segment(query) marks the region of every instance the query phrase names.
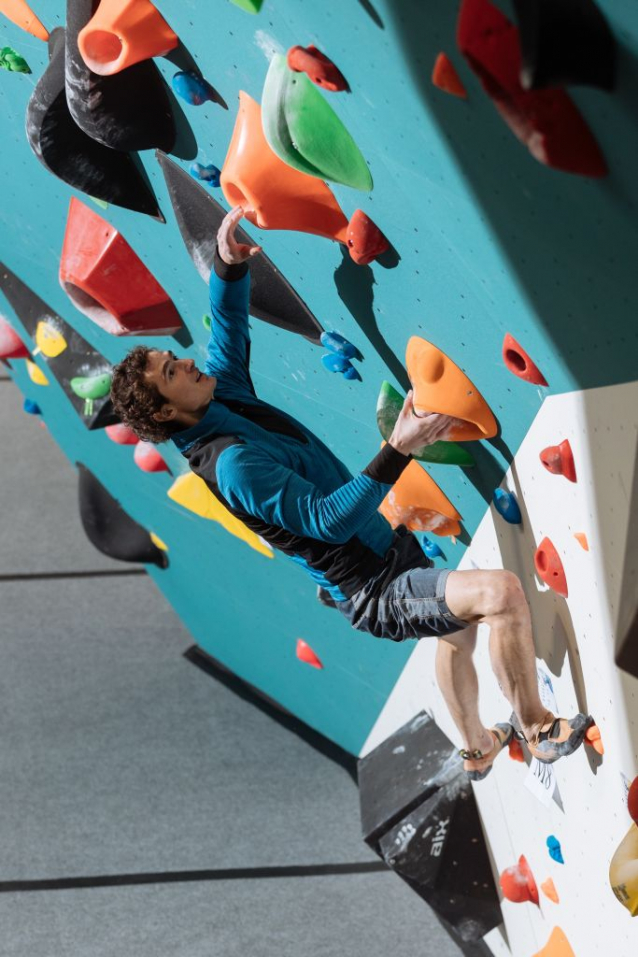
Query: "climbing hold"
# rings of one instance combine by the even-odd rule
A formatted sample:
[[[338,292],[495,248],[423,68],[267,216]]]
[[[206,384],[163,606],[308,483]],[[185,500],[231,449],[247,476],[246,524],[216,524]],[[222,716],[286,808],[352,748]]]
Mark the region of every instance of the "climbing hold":
[[[336,182],[367,192],[373,189],[373,181],[365,160],[354,140],[330,105],[305,74],[296,73],[289,69],[284,56],[277,53],[271,60],[262,95],[262,114],[263,132],[270,147],[284,163],[303,173]]]
[[[439,545],[425,536],[423,536],[421,543],[424,551],[428,558],[433,560],[438,557],[445,558],[445,556]]]
[[[93,72],[104,76],[113,74],[140,62],[156,56],[162,56],[178,46],[179,39],[150,0],[101,0],[91,19],[78,35],[78,44],[83,60]]]
[[[551,446],[544,449],[540,454],[540,459],[545,468],[553,474],[562,475],[570,481],[575,483],[577,479],[574,460],[569,440],[565,439],[557,446]]]
[[[215,91],[202,75],[193,70],[178,72],[172,77],[172,86],[174,91],[183,99],[191,105],[198,106],[203,104],[208,101],[215,101],[217,96]]]
[[[298,638],[296,645],[296,655],[299,660],[310,665],[315,668],[319,669],[323,669],[323,664],[311,647],[304,641]]]
[[[467,92],[462,82],[454,65],[445,53],[441,52],[437,56],[433,70],[432,77],[432,81],[435,86],[443,91],[461,98],[467,98]]]
[[[607,174],[606,162],[594,137],[582,116],[569,96],[561,89],[526,91],[520,84],[519,73],[521,60],[518,30],[489,0],[463,0],[457,24],[457,41],[459,48],[476,74],[503,119],[517,138],[525,145],[536,160],[556,169],[592,177],[601,177]],[[558,56],[564,55],[561,43]]]
[[[10,47],[4,47],[0,49],[0,69],[4,69],[10,72],[15,72],[29,74],[32,72],[27,62],[23,57]]]
[[[602,741],[600,729],[594,724],[587,729],[585,736],[585,744],[591,746],[601,757],[604,753],[604,746]]]
[[[375,224],[362,210],[358,209],[353,214],[348,225],[347,234],[347,244],[349,253],[354,262],[359,265],[367,265],[389,248],[389,243],[385,236]]]
[[[46,42],[50,34],[33,12],[29,5],[23,0],[0,0],[0,12],[19,27],[37,38]]]
[[[27,359],[26,366],[29,377],[34,384],[41,386],[48,386],[49,382],[42,370],[33,362]]]
[[[212,320],[210,316],[205,313],[202,317],[202,323],[205,329],[210,333],[211,328]]]
[[[85,466],[78,462],[79,478],[79,504],[81,521],[88,538],[98,550],[116,560],[153,564],[163,569],[168,566],[168,559],[165,553],[152,542],[150,534],[129,515],[125,512],[120,504]]]
[[[585,533],[581,532],[576,532],[578,533],[574,533],[574,537],[585,551],[589,551],[589,546],[587,537]]]
[[[627,801],[629,813],[634,823],[638,824],[638,775],[633,781],[629,788]]]
[[[169,471],[168,466],[156,447],[152,442],[141,441],[136,444],[134,452],[134,460],[136,465],[142,470],[148,473],[153,473],[165,471]]]
[[[508,746],[509,758],[518,762],[525,763],[525,759],[521,742],[516,737],[512,737]]]
[[[117,444],[124,445],[136,445],[140,440],[136,434],[125,424],[120,422],[106,427],[105,432],[110,439]]]
[[[536,365],[531,359],[527,353],[508,332],[504,338],[502,349],[502,353],[505,364],[509,371],[528,382],[542,386],[547,386],[548,383]]]
[[[351,365],[349,359],[342,355],[331,353],[329,353],[322,356],[321,360],[327,371],[344,373]]]
[[[320,340],[321,344],[336,354],[340,355],[348,359],[354,358],[362,362],[363,358],[359,350],[350,342],[344,337],[338,333],[333,331],[324,331],[321,335]]]
[[[350,362],[348,366],[343,372],[344,378],[348,380],[353,380],[362,381],[362,377],[356,368]]]
[[[524,90],[573,85],[588,85],[611,91],[615,83],[616,61],[616,44],[606,19],[592,0],[513,0],[519,29],[522,58],[520,80]]]
[[[0,359],[14,359],[29,358],[29,351],[13,328],[5,318],[0,315]]]
[[[503,518],[510,524],[520,524],[522,521],[521,511],[517,501],[513,493],[500,488],[494,489],[493,498],[494,504],[496,509]]]
[[[69,384],[73,393],[80,398],[85,400],[84,409],[84,415],[88,416],[92,415],[94,407],[94,400],[103,399],[109,396],[112,377],[111,371],[88,376],[80,376],[71,378]]]
[[[93,197],[163,220],[153,194],[129,155],[107,147],[91,138],[77,125],[70,112],[65,89],[65,33],[61,27],[52,31],[49,42],[49,65],[39,80],[29,101],[26,120],[27,137],[32,150],[44,167],[69,185]]]
[[[26,413],[33,415],[41,415],[42,413],[41,409],[37,403],[29,398],[25,398],[23,404],[23,408]]]
[[[555,547],[549,538],[545,537],[536,550],[534,560],[536,571],[541,580],[563,597],[568,597],[568,588],[564,568],[560,557]]]
[[[308,176],[287,165],[272,151],[263,133],[260,105],[246,93],[240,90],[238,112],[233,134],[222,170],[221,185],[230,206],[243,205],[247,219],[261,229],[288,229],[308,232],[345,243],[348,224],[346,218],[327,184],[313,176]]]
[[[558,927],[554,927],[546,945],[532,957],[576,957],[576,956],[564,932]]]
[[[231,0],[232,3],[249,13],[255,14],[259,13],[264,0]]]
[[[609,877],[612,889],[617,898],[629,911],[632,916],[638,916],[638,826],[633,823],[610,861]]]
[[[560,864],[564,864],[564,859],[562,853],[561,845],[557,838],[553,835],[551,835],[546,839],[546,843],[549,853],[553,860]]]
[[[213,164],[204,165],[194,161],[189,168],[189,172],[195,179],[206,182],[214,187],[219,187],[221,171]]]
[[[461,516],[431,476],[415,461],[411,461],[381,504],[379,510],[393,527],[404,525],[411,531],[431,531],[441,536],[458,535],[460,531],[459,520]]]
[[[104,219],[73,196],[70,203],[59,271],[60,283],[76,308],[111,335],[171,335],[182,329],[181,319],[171,299],[119,232]]]
[[[470,467],[475,465],[474,457],[461,446],[449,441],[438,441],[430,445],[412,451],[412,457],[419,460],[441,464],[459,465],[465,467]],[[377,424],[382,437],[388,441],[395,424],[404,404],[404,400],[398,391],[388,382],[384,380],[378,397],[376,411]]]
[[[521,855],[517,864],[503,871],[500,876],[500,884],[504,897],[508,900],[515,903],[532,902],[538,906],[539,898],[538,889],[531,870],[525,856]]]
[[[169,498],[191,512],[205,519],[217,522],[228,532],[246,543],[257,552],[270,558],[275,557],[272,549],[257,535],[223,506],[215,497],[206,484],[200,477],[191,472],[178,477],[167,492]]]
[[[150,535],[151,540],[157,547],[163,551],[168,552],[168,547],[155,533],[151,532]]]
[[[66,98],[70,114],[79,128],[92,139],[112,149],[130,151],[160,148],[170,152],[175,143],[176,131],[172,107],[163,78],[152,59],[134,65],[122,73],[104,77],[90,70],[82,58],[78,45],[78,35],[90,20],[96,5],[95,0],[67,0],[65,75]]]
[[[458,441],[480,439],[493,437],[498,431],[496,420],[483,397],[463,371],[446,355],[429,341],[413,335],[409,340],[406,351],[406,367],[413,389],[413,405],[416,412],[424,414],[437,413],[453,416],[457,421],[452,424],[446,438]]]
[[[291,71],[306,73],[313,83],[330,92],[349,91],[349,86],[344,76],[330,59],[313,45],[309,45],[306,49],[301,46],[295,46],[289,49],[287,55],[287,64]]]
[[[38,321],[35,332],[36,353],[40,352],[48,358],[55,358],[63,353],[68,347],[67,342],[63,333],[58,327],[58,324],[51,318],[47,316],[47,319]]]
[[[559,903],[559,896],[556,889],[553,879],[550,877],[541,884],[541,889],[547,898],[557,904]]]
[[[216,234],[227,212],[219,203],[182,168],[159,151],[157,157],[163,172],[179,228],[186,247],[202,279],[208,283],[216,247]],[[255,317],[291,332],[299,334],[317,345],[324,328],[263,250],[251,260],[251,281],[249,311]],[[256,245],[243,229],[236,227],[235,238],[240,243]]]

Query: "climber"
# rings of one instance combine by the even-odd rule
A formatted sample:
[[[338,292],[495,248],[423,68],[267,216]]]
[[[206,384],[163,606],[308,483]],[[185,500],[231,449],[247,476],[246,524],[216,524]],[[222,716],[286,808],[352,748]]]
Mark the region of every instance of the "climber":
[[[593,720],[582,713],[569,720],[555,717],[539,700],[530,613],[519,579],[509,571],[456,571],[433,568],[414,535],[401,526],[393,531],[377,509],[410,461],[412,450],[443,438],[451,423],[446,415],[414,416],[410,392],[387,444],[356,477],[309,429],[287,414],[257,398],[249,372],[249,261],[261,248],[236,242],[234,232],[244,210],[236,206],[224,219],[218,231],[216,252],[210,280],[211,332],[204,372],[189,358],[179,358],[171,351],[137,345],[113,371],[111,395],[116,412],[142,439],[154,442],[172,441],[219,500],[247,526],[303,567],[319,587],[319,598],[339,610],[356,630],[398,641],[432,635],[439,638],[435,673],[463,742],[464,768],[472,780],[482,780],[515,731],[509,722],[487,729],[479,718],[477,676],[472,659],[478,623],[490,625],[490,653],[495,675],[516,716],[517,732],[526,739],[531,754],[547,764],[575,751]]]

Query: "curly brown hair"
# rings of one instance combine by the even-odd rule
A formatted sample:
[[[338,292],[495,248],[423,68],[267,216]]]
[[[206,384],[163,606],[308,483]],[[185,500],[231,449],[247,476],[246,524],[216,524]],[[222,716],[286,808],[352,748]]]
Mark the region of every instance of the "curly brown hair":
[[[168,440],[181,426],[173,422],[159,422],[152,415],[159,411],[166,400],[154,385],[148,382],[145,377],[148,356],[152,349],[139,344],[113,369],[110,395],[116,413],[135,433],[142,440],[158,443]]]

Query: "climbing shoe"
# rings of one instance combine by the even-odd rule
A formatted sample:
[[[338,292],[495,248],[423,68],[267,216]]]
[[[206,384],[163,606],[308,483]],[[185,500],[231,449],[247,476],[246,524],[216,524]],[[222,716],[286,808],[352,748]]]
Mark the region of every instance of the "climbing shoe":
[[[525,738],[517,727],[518,736],[525,740],[530,754],[543,763],[552,763],[562,757],[572,754],[583,742],[587,731],[594,723],[594,719],[589,715],[581,713],[570,719],[557,717],[551,712],[547,712],[542,721],[537,724],[529,738]]]
[[[462,748],[459,753],[464,760],[464,769],[470,781],[481,781],[490,773],[495,759],[510,742],[514,733],[514,727],[508,723],[499,723],[488,729],[494,740],[494,747],[485,754],[478,749],[471,751]],[[467,767],[468,763],[473,767]]]

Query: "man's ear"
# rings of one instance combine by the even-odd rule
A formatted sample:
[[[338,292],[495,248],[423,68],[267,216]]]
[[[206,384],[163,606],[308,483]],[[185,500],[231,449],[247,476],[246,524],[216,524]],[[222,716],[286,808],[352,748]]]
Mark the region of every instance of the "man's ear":
[[[159,422],[167,422],[173,420],[176,415],[176,408],[170,404],[163,404],[160,409],[153,413],[152,417]]]

